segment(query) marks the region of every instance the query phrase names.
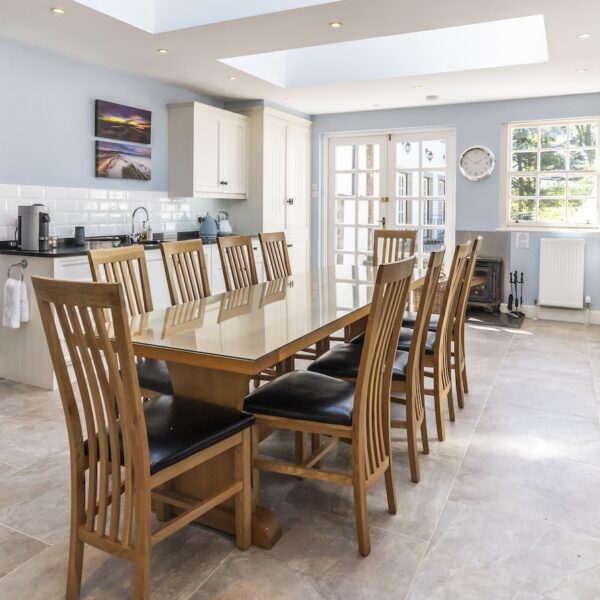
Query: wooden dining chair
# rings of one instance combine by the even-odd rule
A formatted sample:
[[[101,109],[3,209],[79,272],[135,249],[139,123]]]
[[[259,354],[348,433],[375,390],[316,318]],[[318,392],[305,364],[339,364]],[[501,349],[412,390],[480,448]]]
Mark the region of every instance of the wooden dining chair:
[[[416,241],[417,231],[408,229],[386,230],[388,229],[374,229],[373,256],[373,263],[375,266],[392,262],[396,262],[410,256],[414,256],[416,252]]]
[[[211,295],[206,263],[202,240],[195,239],[172,242],[163,242],[160,247],[172,306],[207,297]]]
[[[251,541],[251,430],[254,416],[233,409],[173,396],[162,396],[141,404],[123,288],[120,284],[65,281],[31,277],[62,399],[70,445],[71,495],[70,541],[66,599],[79,599],[85,543],[134,564],[133,597],[137,600],[148,600],[150,596],[151,550],[153,546],[229,498],[235,498],[236,526],[236,546],[247,549]],[[235,479],[212,496],[198,502],[164,487],[173,479],[226,452],[235,452]],[[175,507],[182,512],[153,530],[151,508],[153,500]],[[76,393],[70,378],[60,336],[66,344],[75,376]]]
[[[367,503],[367,491],[382,475],[385,480],[389,513],[396,513],[396,504],[392,473],[390,439],[390,408],[389,397],[394,360],[403,311],[407,300],[414,264],[414,257],[401,262],[380,266],[377,273],[366,333],[365,343],[356,384],[310,371],[296,371],[285,374],[251,393],[245,400],[245,410],[256,415],[258,425],[271,429],[279,429],[316,434],[331,438],[324,442],[298,465],[258,455],[258,435],[254,435],[254,486],[258,486],[258,471],[262,470],[353,486],[357,532],[360,553],[365,556],[370,552]],[[352,473],[316,467],[341,439],[350,441],[352,448]]]
[[[144,248],[140,245],[133,246],[87,251],[93,282],[120,283],[123,287],[126,300],[126,306],[129,316],[136,316],[153,311],[153,305],[149,278]],[[165,362],[161,360],[137,357],[136,364],[139,381],[143,396],[147,398],[157,394],[173,394],[173,389],[168,368]]]
[[[217,237],[220,258],[222,266],[225,283],[227,291],[230,291],[253,285],[258,284],[258,280],[251,236],[242,235],[240,236]]]
[[[391,427],[406,429],[410,469],[412,481],[417,483],[420,479],[417,438],[420,429],[424,454],[429,454],[424,396],[424,373],[425,351],[429,323],[439,279],[443,265],[445,249],[430,254],[427,271],[421,290],[423,300],[419,307],[419,313],[408,351],[397,350],[393,369],[391,402],[405,405],[405,418],[392,417]],[[365,336],[361,334],[350,343],[337,345],[310,364],[307,370],[352,381],[357,379],[362,355]]]
[[[292,275],[286,237],[284,232],[275,232],[271,233],[258,233],[264,262],[267,281],[283,278]]]

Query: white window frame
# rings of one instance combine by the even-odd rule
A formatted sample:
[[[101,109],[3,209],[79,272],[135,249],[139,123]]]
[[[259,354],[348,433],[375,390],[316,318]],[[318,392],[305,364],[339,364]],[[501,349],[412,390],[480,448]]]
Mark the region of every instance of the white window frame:
[[[514,174],[511,169],[512,159],[512,141],[511,130],[520,127],[538,127],[590,123],[597,122],[599,131],[596,149],[599,163],[600,163],[600,116],[595,116],[584,117],[521,121],[504,123],[502,127],[500,177],[500,225],[499,230],[522,231],[600,231],[600,165],[596,172],[598,182],[596,203],[597,207],[597,223],[586,224],[582,223],[550,223],[531,221],[516,223],[510,220],[511,188],[511,178]],[[590,172],[566,171],[568,173],[588,173]],[[550,176],[553,171],[546,171]],[[528,172],[523,172],[524,176]]]

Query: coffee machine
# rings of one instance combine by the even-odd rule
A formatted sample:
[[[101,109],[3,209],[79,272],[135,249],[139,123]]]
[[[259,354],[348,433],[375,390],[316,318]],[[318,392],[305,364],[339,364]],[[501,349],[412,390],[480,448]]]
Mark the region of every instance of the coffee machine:
[[[41,204],[32,204],[34,205],[18,206],[17,246],[22,250],[31,251],[47,251],[49,248],[49,231],[50,215],[47,207]]]

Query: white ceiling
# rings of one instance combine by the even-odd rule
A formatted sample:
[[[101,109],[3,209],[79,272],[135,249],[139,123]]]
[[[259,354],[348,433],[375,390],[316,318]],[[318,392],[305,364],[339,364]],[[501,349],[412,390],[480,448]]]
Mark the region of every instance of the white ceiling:
[[[134,27],[70,0],[0,0],[0,35],[81,60],[128,72],[149,76],[227,100],[264,99],[310,114],[363,110],[425,105],[425,95],[440,95],[439,103],[450,103],[595,92],[600,91],[600,1],[596,0],[504,0],[500,2],[471,0],[348,0],[155,34]],[[224,65],[218,59],[465,25],[537,14],[544,15],[550,61],[543,63],[344,83],[333,83],[285,89]],[[51,13],[50,6],[62,6],[67,12],[61,16]],[[591,39],[581,40],[576,36],[583,32],[593,33]],[[342,29],[329,28],[331,21],[342,21]],[[168,48],[169,54],[159,54],[156,48]],[[382,56],[381,61],[394,61],[395,56]],[[440,56],[451,49],[439,47]],[[575,73],[580,67],[588,70],[582,74]]]

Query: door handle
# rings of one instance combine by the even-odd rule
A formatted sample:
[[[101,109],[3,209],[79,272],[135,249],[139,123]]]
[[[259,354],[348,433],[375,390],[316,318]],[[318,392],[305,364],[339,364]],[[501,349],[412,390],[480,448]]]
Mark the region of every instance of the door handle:
[[[377,222],[381,224],[382,228],[385,228],[386,224],[386,217],[382,217],[380,220],[379,218]]]
[[[289,248],[291,248],[294,246],[292,245],[294,244],[291,243],[287,244],[288,249]]]
[[[294,199],[292,198],[288,198],[286,201],[287,204],[289,205],[293,205],[294,203]]]

